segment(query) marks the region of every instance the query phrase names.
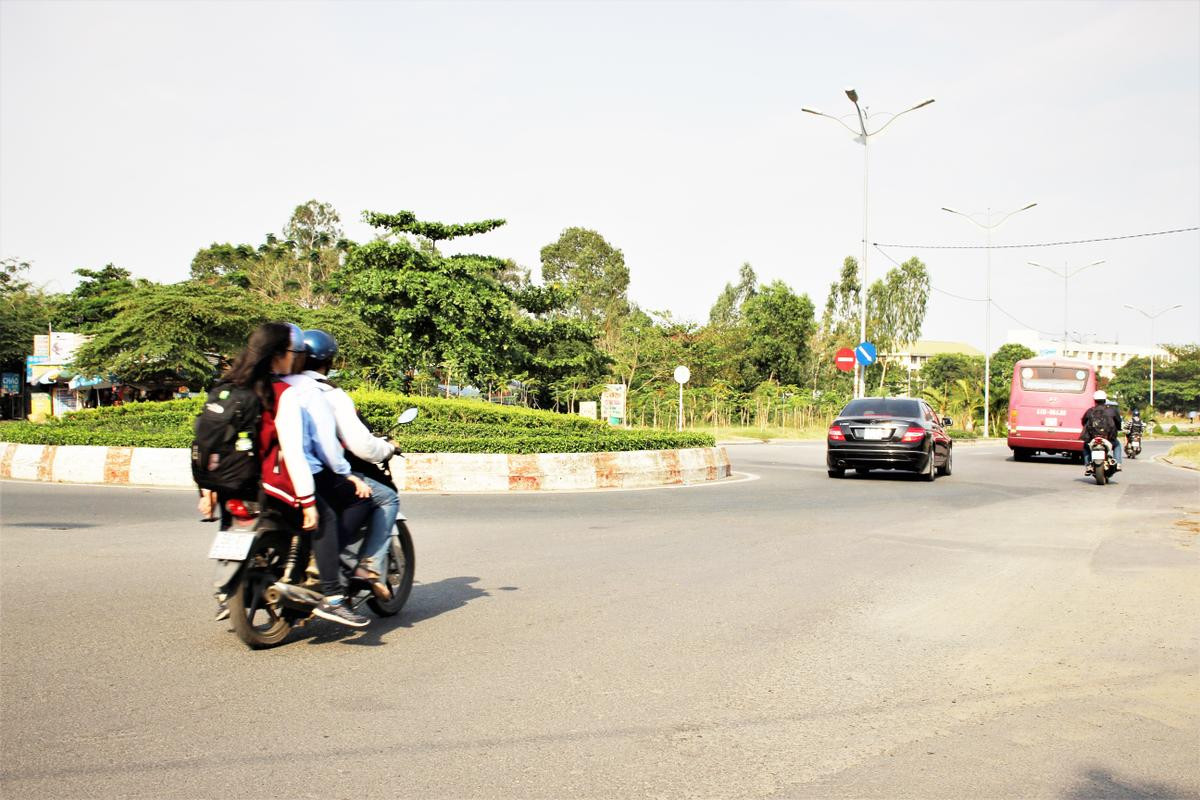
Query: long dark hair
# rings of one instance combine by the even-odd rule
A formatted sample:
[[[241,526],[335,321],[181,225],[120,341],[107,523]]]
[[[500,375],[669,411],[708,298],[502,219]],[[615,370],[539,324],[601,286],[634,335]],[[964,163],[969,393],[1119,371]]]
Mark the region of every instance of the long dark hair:
[[[289,350],[291,339],[291,327],[285,323],[269,322],[261,325],[251,334],[246,348],[235,360],[223,377],[227,381],[246,389],[253,389],[267,411],[274,412],[275,396],[272,386],[272,360]]]

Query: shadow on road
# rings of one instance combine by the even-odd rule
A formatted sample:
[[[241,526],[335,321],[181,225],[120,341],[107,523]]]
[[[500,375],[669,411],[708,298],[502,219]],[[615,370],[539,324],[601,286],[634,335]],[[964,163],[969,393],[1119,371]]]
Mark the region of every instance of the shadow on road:
[[[1084,772],[1079,783],[1067,790],[1062,796],[1064,800],[1199,800],[1200,794],[1194,792],[1160,783],[1118,778],[1111,771],[1099,768],[1092,768]]]
[[[371,623],[367,628],[359,630],[349,629],[330,623],[314,624],[310,636],[296,640],[311,644],[322,644],[335,641],[360,646],[379,646],[386,643],[380,638],[398,628],[406,628],[440,615],[457,609],[476,599],[492,596],[488,590],[475,586],[482,578],[471,576],[460,576],[426,584],[418,583],[413,586],[412,592],[402,611],[394,617],[377,617],[364,607],[361,611],[371,618]],[[498,589],[502,591],[517,591],[518,587],[506,586]]]

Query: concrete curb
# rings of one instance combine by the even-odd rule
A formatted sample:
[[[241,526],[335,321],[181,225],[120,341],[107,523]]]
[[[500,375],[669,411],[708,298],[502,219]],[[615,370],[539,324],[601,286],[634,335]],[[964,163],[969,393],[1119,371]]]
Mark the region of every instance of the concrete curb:
[[[1190,462],[1181,459],[1173,460],[1164,455],[1157,455],[1152,460],[1158,462],[1180,469],[1184,469],[1197,472],[1200,472],[1200,466],[1194,465]]]
[[[723,447],[671,450],[552,454],[479,454],[457,453],[417,454],[392,459],[391,466],[396,484],[405,492],[451,493],[553,491],[638,488],[698,484],[732,476],[728,454]],[[189,454],[187,449],[35,445],[0,442],[0,478],[50,482],[131,485],[188,488],[193,486]]]

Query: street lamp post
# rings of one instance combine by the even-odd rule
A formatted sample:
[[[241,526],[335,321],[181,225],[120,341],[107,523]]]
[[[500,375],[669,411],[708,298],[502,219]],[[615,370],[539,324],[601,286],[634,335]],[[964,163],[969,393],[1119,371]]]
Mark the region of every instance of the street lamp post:
[[[1088,268],[1106,263],[1106,261],[1102,259],[1077,268],[1073,271],[1068,269],[1066,263],[1062,272],[1033,261],[1028,261],[1027,264],[1044,269],[1062,278],[1064,282],[1064,297],[1063,346],[1064,353],[1067,344],[1068,322],[1068,282],[1070,278],[1074,277]]]
[[[941,207],[945,211],[963,217],[986,231],[987,239],[986,283],[985,342],[985,379],[984,430],[983,434],[984,438],[989,438],[990,406],[990,324],[991,298],[990,293],[991,253],[991,241],[992,231],[1013,215],[1030,209],[1036,206],[1036,201],[1004,215],[996,222],[992,223],[992,212],[990,208],[986,212],[986,223],[982,223],[975,219],[975,215],[966,214],[947,207]]]
[[[866,299],[868,286],[866,276],[869,242],[868,230],[869,138],[879,134],[900,116],[933,103],[934,99],[930,98],[890,117],[883,125],[873,131],[869,131],[867,125],[870,118],[867,108],[860,106],[858,94],[854,88],[845,88],[845,94],[854,105],[858,124],[858,131],[845,123],[842,119],[809,107],[802,107],[801,111],[831,119],[840,124],[855,135],[855,140],[864,146],[863,219],[863,248],[860,272],[861,276],[860,301],[860,342],[866,341]],[[855,361],[855,397],[865,396],[865,370]]]
[[[1150,407],[1154,408],[1154,349],[1156,346],[1154,334],[1154,323],[1157,317],[1162,315],[1170,311],[1182,308],[1182,304],[1177,304],[1173,306],[1163,309],[1152,315],[1140,308],[1129,304],[1124,304],[1125,308],[1137,311],[1150,320],[1151,341],[1150,368]]]

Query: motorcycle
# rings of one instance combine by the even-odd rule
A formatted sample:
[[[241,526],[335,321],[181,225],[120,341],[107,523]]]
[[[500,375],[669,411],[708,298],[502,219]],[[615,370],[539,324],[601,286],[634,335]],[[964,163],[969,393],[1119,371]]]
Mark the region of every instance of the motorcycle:
[[[1129,432],[1126,436],[1126,442],[1125,453],[1130,459],[1135,459],[1142,449],[1142,434]]]
[[[208,556],[221,562],[217,583],[217,595],[227,606],[232,627],[240,639],[253,650],[277,646],[285,640],[293,628],[305,626],[323,599],[311,546],[311,536],[300,531],[279,512],[254,501],[231,499],[223,503],[233,522],[229,530],[218,532]],[[386,581],[390,594],[386,600],[376,595],[368,581],[351,577],[346,588],[346,601],[356,613],[364,603],[380,618],[398,614],[411,593],[415,569],[415,549],[403,512],[398,515],[389,548]],[[396,423],[405,425],[417,417],[417,408],[410,408],[400,415]],[[377,469],[394,489],[386,462]]]
[[[1090,440],[1086,445],[1092,457],[1086,472],[1092,475],[1098,485],[1105,485],[1108,481],[1117,471],[1117,466],[1113,451],[1113,446],[1107,439],[1098,436]]]

